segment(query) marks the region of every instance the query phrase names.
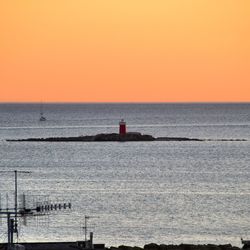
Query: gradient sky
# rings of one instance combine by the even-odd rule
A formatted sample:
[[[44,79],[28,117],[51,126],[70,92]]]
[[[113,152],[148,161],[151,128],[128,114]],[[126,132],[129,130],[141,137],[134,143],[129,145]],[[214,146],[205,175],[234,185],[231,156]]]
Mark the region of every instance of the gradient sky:
[[[41,102],[184,102],[211,102],[215,101],[224,102],[250,101],[250,0],[105,0],[0,0],[0,102]]]

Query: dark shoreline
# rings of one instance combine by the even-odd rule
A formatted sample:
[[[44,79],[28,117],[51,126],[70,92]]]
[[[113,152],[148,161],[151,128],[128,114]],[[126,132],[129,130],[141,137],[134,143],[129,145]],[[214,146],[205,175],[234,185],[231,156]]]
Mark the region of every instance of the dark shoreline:
[[[120,245],[122,246],[116,247],[111,247],[107,249],[112,250],[237,250],[241,249],[241,248],[234,246],[233,246],[230,244],[205,244],[183,244],[183,243],[179,245],[169,244],[170,245],[163,244],[159,244],[152,243],[144,245],[144,247],[140,247],[134,246],[135,247]]]
[[[94,244],[92,248],[85,248],[78,242],[32,242],[28,243],[28,242],[23,243],[21,242],[17,244],[24,246],[26,250],[77,250],[75,249],[84,250],[92,250],[90,249],[97,250],[231,250],[250,249],[250,248],[246,247],[241,248],[227,244],[222,245],[218,244],[190,244],[170,245],[160,244],[160,245],[153,243],[147,244],[143,247],[133,246],[129,246],[121,245],[117,247],[112,246],[106,248],[104,244]],[[7,250],[7,244],[5,243],[0,243],[0,250]]]
[[[38,138],[16,139],[8,139],[5,141],[14,142],[111,142],[144,141],[195,141],[199,142],[210,141],[248,141],[245,139],[200,139],[196,138],[178,137],[154,137],[151,135],[143,134],[139,133],[135,132],[137,133],[128,133],[124,135],[122,135],[115,133],[105,134],[89,135],[85,136],[67,137],[58,137]]]

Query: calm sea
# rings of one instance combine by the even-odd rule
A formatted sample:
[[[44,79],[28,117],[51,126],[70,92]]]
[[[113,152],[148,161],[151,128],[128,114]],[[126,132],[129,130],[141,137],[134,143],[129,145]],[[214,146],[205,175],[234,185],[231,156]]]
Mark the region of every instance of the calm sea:
[[[109,246],[125,244],[142,246],[150,242],[170,244],[191,243],[205,244],[210,243],[223,244],[227,242],[240,247],[240,237],[250,239],[250,103],[243,104],[44,104],[43,108],[47,121],[39,122],[40,104],[0,104],[0,190],[2,207],[13,206],[14,172],[3,172],[15,170],[32,172],[18,174],[18,194],[26,193],[26,206],[33,206],[38,202],[72,202],[71,212],[53,211],[50,215],[28,218],[26,227],[20,218],[19,241],[84,240],[84,216],[90,216],[87,222],[88,232],[93,231],[95,243],[105,243]],[[180,136],[204,139],[246,139],[247,141],[163,142],[55,142],[7,142],[6,139],[13,139],[34,137],[93,135],[99,133],[118,132],[118,123],[121,118],[126,119],[128,131],[135,131],[156,136]],[[0,241],[7,241],[6,218],[0,219]]]

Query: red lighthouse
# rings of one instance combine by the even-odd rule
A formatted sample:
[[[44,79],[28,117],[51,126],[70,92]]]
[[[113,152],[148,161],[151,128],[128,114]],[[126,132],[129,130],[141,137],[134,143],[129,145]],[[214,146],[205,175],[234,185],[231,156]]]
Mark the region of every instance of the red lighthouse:
[[[125,135],[126,133],[126,121],[125,123],[124,119],[120,119],[122,120],[119,122],[119,134],[121,135]]]

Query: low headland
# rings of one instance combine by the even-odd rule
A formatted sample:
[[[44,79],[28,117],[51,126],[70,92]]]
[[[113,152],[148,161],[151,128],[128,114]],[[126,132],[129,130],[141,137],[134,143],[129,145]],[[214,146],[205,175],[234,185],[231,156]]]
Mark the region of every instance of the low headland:
[[[195,141],[199,142],[208,141],[247,141],[244,139],[201,139],[197,138],[179,137],[155,137],[151,135],[143,134],[142,134],[138,132],[129,132],[125,134],[111,133],[103,133],[95,135],[78,136],[72,137],[58,137],[38,138],[16,139],[9,139],[6,141],[28,142],[28,141],[33,142],[116,142],[137,141]]]

